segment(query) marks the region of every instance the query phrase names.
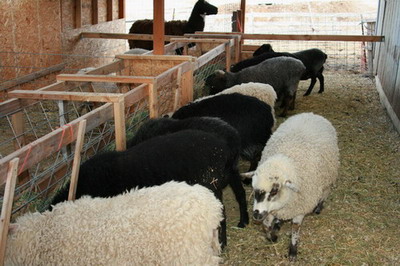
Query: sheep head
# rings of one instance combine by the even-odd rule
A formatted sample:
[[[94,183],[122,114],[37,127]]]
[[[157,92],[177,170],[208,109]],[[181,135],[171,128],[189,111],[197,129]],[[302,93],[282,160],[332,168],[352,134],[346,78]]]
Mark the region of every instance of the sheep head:
[[[254,174],[252,184],[255,196],[254,195],[253,218],[257,221],[263,221],[269,213],[275,216],[276,212],[281,209],[290,201],[293,196],[293,193],[298,193],[298,186],[294,183],[295,177],[295,169],[292,160],[286,156],[282,155],[276,155],[269,158],[258,167]]]
[[[207,77],[205,83],[210,89],[210,95],[213,95],[217,93],[222,91],[227,88],[227,84],[226,86],[227,80],[226,74],[224,71],[220,70],[216,70],[214,73]]]

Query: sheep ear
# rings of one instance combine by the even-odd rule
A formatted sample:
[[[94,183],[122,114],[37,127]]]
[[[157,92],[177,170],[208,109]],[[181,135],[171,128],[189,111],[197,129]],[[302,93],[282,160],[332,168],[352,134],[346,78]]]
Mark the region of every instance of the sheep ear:
[[[296,185],[291,182],[290,180],[286,180],[284,183],[284,186],[292,190],[292,191],[297,192],[299,191]]]

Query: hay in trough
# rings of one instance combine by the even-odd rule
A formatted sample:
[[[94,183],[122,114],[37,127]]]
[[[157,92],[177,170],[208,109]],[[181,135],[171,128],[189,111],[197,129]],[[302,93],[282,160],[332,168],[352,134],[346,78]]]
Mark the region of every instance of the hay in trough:
[[[298,259],[294,265],[400,265],[400,137],[380,103],[374,80],[361,75],[326,72],[325,77],[325,93],[318,94],[319,85],[318,83],[309,97],[302,97],[310,82],[301,80],[295,110],[289,113],[289,116],[300,112],[313,112],[329,119],[338,131],[341,162],[338,181],[320,215],[310,215],[305,217],[301,231]],[[224,198],[228,219],[228,245],[222,254],[225,265],[289,265],[287,256],[290,233],[290,223],[285,223],[281,229],[277,243],[271,243],[265,240],[261,226],[252,223],[244,229],[234,228],[238,220],[237,204],[228,188]],[[248,198],[251,193],[251,186],[247,186],[246,191]],[[252,212],[253,198],[249,202],[249,212]],[[284,118],[278,118],[278,123],[282,122]]]

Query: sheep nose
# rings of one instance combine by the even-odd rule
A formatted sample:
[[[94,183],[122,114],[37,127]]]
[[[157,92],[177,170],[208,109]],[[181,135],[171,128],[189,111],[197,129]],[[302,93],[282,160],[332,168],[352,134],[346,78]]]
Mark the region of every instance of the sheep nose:
[[[258,211],[260,210],[255,210],[253,213],[253,218],[255,221],[259,221],[263,220],[263,214]]]

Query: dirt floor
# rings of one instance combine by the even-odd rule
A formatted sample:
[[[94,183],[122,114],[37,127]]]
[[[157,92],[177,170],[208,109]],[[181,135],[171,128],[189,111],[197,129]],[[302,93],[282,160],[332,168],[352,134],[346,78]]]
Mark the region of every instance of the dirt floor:
[[[290,115],[303,112],[313,112],[329,119],[337,129],[339,142],[341,162],[338,181],[326,203],[325,208],[320,215],[310,215],[305,217],[301,231],[298,258],[294,265],[400,265],[400,193],[400,137],[380,103],[374,80],[360,75],[328,72],[325,76],[326,88],[324,94],[318,94],[318,84],[310,96],[306,97],[301,96],[309,86],[309,81],[301,81],[295,110]],[[290,233],[290,223],[286,223],[279,233],[278,242],[273,244],[266,240],[261,227],[252,223],[243,230],[235,227],[238,221],[238,208],[230,189],[226,189],[224,196],[228,220],[228,245],[222,255],[225,265],[284,265],[289,264],[287,256]],[[251,185],[246,190],[249,206],[249,213],[252,213],[253,198],[251,198]],[[279,118],[278,124],[284,120]]]

